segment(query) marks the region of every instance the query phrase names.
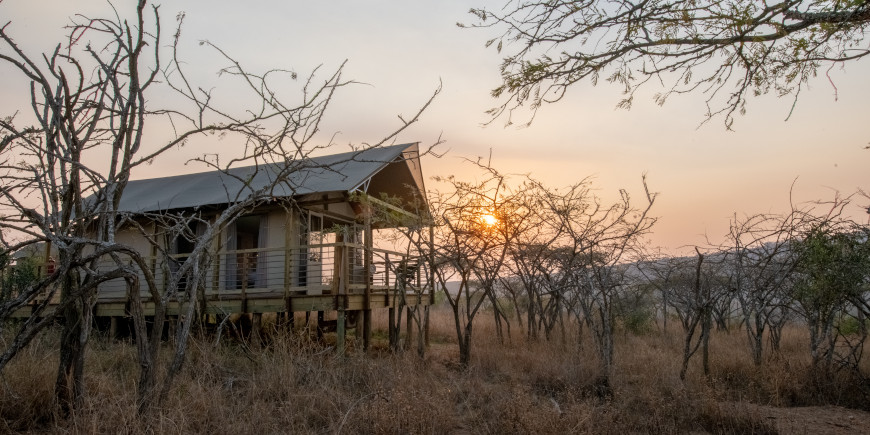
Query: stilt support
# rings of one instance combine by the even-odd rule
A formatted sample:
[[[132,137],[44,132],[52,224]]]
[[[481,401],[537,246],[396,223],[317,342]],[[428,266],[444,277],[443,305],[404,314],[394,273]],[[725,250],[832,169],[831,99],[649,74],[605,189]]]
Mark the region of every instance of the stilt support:
[[[336,350],[339,356],[344,356],[345,352],[346,324],[345,326],[346,319],[345,315],[345,311],[343,308],[339,308],[337,313],[336,326]]]

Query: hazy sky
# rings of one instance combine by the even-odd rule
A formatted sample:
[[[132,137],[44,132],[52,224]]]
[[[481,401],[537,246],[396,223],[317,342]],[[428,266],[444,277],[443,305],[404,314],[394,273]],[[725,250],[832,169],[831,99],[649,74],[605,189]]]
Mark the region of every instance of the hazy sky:
[[[214,73],[224,64],[196,41],[207,38],[253,70],[288,68],[304,76],[320,64],[329,71],[348,61],[343,77],[366,83],[343,90],[336,98],[324,126],[325,138],[336,132],[337,144],[373,142],[398,125],[397,114],[411,115],[442,82],[444,89],[418,125],[401,135],[399,142],[433,143],[440,135],[446,142],[440,150],[450,152],[441,159],[427,158],[423,163],[426,176],[464,173],[460,158],[492,155],[494,166],[506,173],[529,174],[551,186],[564,186],[593,175],[600,196],[612,199],[619,188],[625,188],[639,200],[642,194],[641,175],[646,172],[651,189],[660,193],[653,214],[660,218],[651,240],[669,250],[692,244],[705,244],[704,234],[717,243],[726,232],[731,215],[785,211],[792,182],[796,201],[831,199],[836,191],[849,195],[859,188],[870,189],[870,150],[863,149],[870,141],[870,60],[847,64],[828,73],[839,91],[838,98],[823,71],[802,96],[787,123],[791,100],[767,96],[750,100],[747,114],[736,119],[734,132],[726,132],[720,119],[699,128],[706,99],[701,94],[673,97],[661,108],[651,98],[659,90],[651,86],[638,96],[631,111],[614,109],[621,97],[619,86],[579,84],[573,88],[562,102],[542,108],[531,128],[503,127],[503,120],[482,128],[488,118],[484,111],[498,103],[488,93],[499,84],[499,55],[483,43],[496,35],[489,29],[458,29],[456,22],[472,22],[467,9],[487,2],[442,1],[434,2],[343,1],[321,2],[180,0],[161,5],[165,33],[170,34],[179,10],[186,12],[183,56],[199,78],[219,84]],[[64,33],[61,28],[75,10],[91,13],[108,10],[105,1],[60,1],[6,0],[0,3],[0,22],[13,21],[7,29],[25,49],[49,51]],[[207,152],[191,146],[133,174],[135,179],[203,170],[183,165],[184,158]],[[0,116],[14,111],[13,95],[22,85],[8,79],[9,69],[0,69]],[[116,1],[119,9],[132,2]]]

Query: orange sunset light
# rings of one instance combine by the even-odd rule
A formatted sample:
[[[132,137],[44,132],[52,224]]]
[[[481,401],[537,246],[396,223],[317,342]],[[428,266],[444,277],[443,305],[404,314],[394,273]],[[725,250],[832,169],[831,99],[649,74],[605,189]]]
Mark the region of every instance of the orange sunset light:
[[[499,221],[494,215],[490,214],[485,214],[480,217],[481,222],[486,226],[489,227],[495,226]]]

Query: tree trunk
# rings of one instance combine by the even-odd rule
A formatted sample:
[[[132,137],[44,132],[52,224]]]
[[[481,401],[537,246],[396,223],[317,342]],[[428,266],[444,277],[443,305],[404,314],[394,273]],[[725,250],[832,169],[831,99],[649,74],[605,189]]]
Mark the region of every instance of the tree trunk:
[[[137,386],[137,412],[141,415],[147,414],[154,402],[155,380],[155,372],[154,361],[147,330],[140,294],[138,281],[128,279],[128,297],[130,314],[133,320],[134,333],[140,369],[140,374]]]
[[[418,356],[422,359],[425,355],[425,351],[427,344],[427,337],[425,325],[428,314],[428,304],[423,309],[419,304],[415,308],[415,321],[417,328],[417,350]]]
[[[61,333],[59,362],[55,387],[55,396],[61,413],[66,416],[79,407],[84,396],[84,383],[83,374],[85,351],[90,332],[90,326],[92,319],[90,298],[85,295],[76,295],[78,288],[78,279],[75,273],[71,272],[64,280],[62,290],[61,303],[66,305],[63,311],[63,329]]]
[[[663,331],[667,336],[668,328],[668,296],[669,292],[666,290],[662,290],[662,304],[663,326]]]
[[[529,339],[533,340],[537,340],[537,326],[535,316],[535,311],[536,303],[533,297],[529,296],[529,301],[527,313],[527,335]]]
[[[691,347],[692,341],[694,334],[694,324],[690,329],[686,331],[685,339],[684,340],[683,355],[680,373],[679,376],[681,380],[685,380],[687,372],[690,359],[693,352]]]
[[[709,308],[705,310],[704,317],[702,321],[702,329],[701,333],[702,347],[702,362],[703,372],[705,376],[709,376],[710,372],[709,363],[709,341],[712,328],[712,313]]]
[[[460,359],[459,363],[462,368],[467,368],[470,362],[471,356],[471,347],[472,327],[473,323],[468,322],[464,328],[464,332],[461,337],[459,341]]]
[[[492,306],[494,319],[496,334],[500,344],[504,344],[504,336],[502,328],[502,315],[497,299],[494,295],[494,293],[490,288],[487,292],[487,296],[489,299]]]

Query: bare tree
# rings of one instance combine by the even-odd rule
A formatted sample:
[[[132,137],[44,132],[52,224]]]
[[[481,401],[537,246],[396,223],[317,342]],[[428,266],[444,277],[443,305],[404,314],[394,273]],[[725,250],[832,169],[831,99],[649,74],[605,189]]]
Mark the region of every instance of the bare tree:
[[[644,265],[646,269],[644,274],[663,294],[667,294],[669,301],[668,305],[679,319],[683,334],[683,348],[680,378],[685,379],[691,358],[701,349],[702,363],[704,375],[709,374],[709,343],[713,324],[715,307],[724,299],[730,301],[729,294],[731,292],[729,278],[725,271],[727,266],[724,255],[720,252],[702,253],[700,248],[695,247],[696,257],[669,257]]]
[[[116,208],[132,168],[140,164],[141,128],[146,114],[144,93],[157,83],[160,63],[156,60],[148,66],[140,64],[162,43],[159,25],[152,34],[145,30],[146,5],[144,1],[138,4],[136,22],[78,18],[71,28],[67,46],[58,45],[53,52],[36,59],[23,52],[6,31],[8,23],[0,29],[0,39],[4,44],[0,60],[30,82],[31,110],[23,128],[18,126],[19,113],[1,120],[4,190],[3,208],[17,212],[4,218],[2,225],[20,238],[15,248],[49,243],[58,255],[56,271],[34,283],[0,309],[0,317],[5,318],[13,311],[35,300],[42,292],[42,302],[34,306],[33,315],[20,329],[14,341],[0,357],[0,368],[57,314],[64,319],[56,392],[61,408],[67,412],[80,401],[84,393],[82,371],[97,286],[108,279],[127,276],[129,271],[122,268],[100,272],[95,266],[101,257],[122,252],[138,261],[138,254],[114,243],[114,235],[119,218]],[[48,303],[59,288],[60,298],[54,312],[47,312]],[[92,35],[98,40],[85,44]]]
[[[514,242],[510,246],[508,267],[511,277],[516,280],[516,287],[521,287],[523,294],[523,305],[514,295],[514,304],[520,319],[520,304],[525,306],[527,323],[527,337],[535,341],[542,330],[547,340],[549,340],[554,327],[562,322],[562,317],[565,307],[563,296],[568,277],[560,268],[559,251],[551,246],[562,235],[563,227],[550,227],[546,224],[550,218],[547,207],[541,207],[544,196],[541,183],[529,178],[526,187],[520,192],[515,202],[515,206],[510,214],[511,218],[503,224],[512,228]],[[506,284],[505,288],[513,289],[513,285]]]
[[[649,285],[658,291],[661,307],[662,329],[667,335],[668,329],[668,322],[670,315],[671,300],[673,280],[676,275],[681,272],[682,265],[679,257],[663,256],[658,256],[639,264],[639,271],[644,277]]]
[[[444,183],[448,191],[442,194],[430,194],[430,203],[435,227],[431,245],[435,283],[443,293],[453,312],[454,322],[460,353],[460,365],[465,366],[470,362],[474,320],[486,301],[492,301],[491,297],[503,271],[510,243],[510,233],[504,230],[500,221],[509,218],[505,208],[511,195],[504,177],[489,165],[477,162],[476,166],[482,170],[484,180],[477,182],[465,182],[453,177],[439,178],[435,180]],[[453,290],[448,289],[448,282],[458,281],[458,287]]]
[[[641,252],[642,236],[650,230],[657,219],[648,216],[656,196],[649,191],[644,180],[645,202],[641,208],[635,208],[627,191],[620,191],[620,199],[609,207],[602,206],[599,199],[592,195],[587,184],[579,184],[562,191],[544,189],[541,203],[549,215],[549,225],[553,232],[563,234],[554,244],[560,254],[561,270],[569,280],[563,297],[575,300],[571,306],[578,321],[584,323],[591,332],[601,367],[602,387],[609,391],[609,379],[613,366],[615,312],[615,303],[620,292],[630,291],[628,272],[628,264],[639,259],[636,255]]]
[[[165,395],[184,361],[189,334],[199,306],[196,292],[201,286],[209,260],[209,247],[224,225],[256,205],[280,197],[291,197],[295,187],[289,180],[292,173],[311,166],[310,154],[331,144],[314,144],[322,118],[336,91],[352,82],[342,79],[342,66],[322,78],[316,69],[304,82],[297,102],[289,105],[282,96],[287,84],[297,80],[296,72],[274,69],[261,74],[248,71],[227,54],[207,42],[202,43],[230,65],[220,72],[253,98],[254,108],[220,108],[211,92],[189,80],[178,46],[183,15],[168,47],[163,38],[159,8],[140,0],[130,20],[116,10],[113,19],[75,17],[66,44],[59,44],[53,52],[35,57],[23,52],[7,32],[8,23],[0,27],[0,60],[30,82],[29,114],[15,113],[0,120],[0,169],[3,179],[0,230],[15,235],[10,250],[42,244],[57,255],[54,272],[41,277],[8,300],[0,301],[0,321],[28,305],[33,312],[0,355],[0,370],[41,330],[59,316],[64,319],[56,392],[61,409],[67,412],[79,404],[85,393],[82,373],[97,289],[106,281],[122,279],[126,282],[135,326],[140,367],[139,398],[142,413]],[[119,204],[132,171],[196,137],[218,137],[239,143],[237,154],[223,160],[210,154],[194,160],[225,175],[227,207],[211,218],[169,211],[147,216],[119,209]],[[154,283],[154,270],[139,252],[115,240],[119,228],[141,228],[141,218],[161,223],[168,237],[187,237],[195,242],[193,250],[177,267],[165,287]],[[173,300],[191,301],[176,333],[175,351],[158,396],[156,362],[167,303]],[[168,121],[173,128],[173,137],[161,143],[145,142],[146,125]],[[382,139],[359,147],[359,151],[390,143],[418,118],[429,102]],[[151,337],[147,335],[140,294],[144,287],[157,308]],[[152,107],[151,95],[173,95],[165,107]],[[195,222],[203,229],[197,235],[185,234]],[[268,180],[255,186],[249,182],[255,177]],[[241,173],[233,169],[243,166],[254,168]],[[154,246],[166,246],[154,238]]]
[[[779,338],[791,305],[791,290],[795,277],[794,271],[797,264],[797,256],[792,247],[793,242],[803,230],[807,214],[797,209],[786,215],[754,215],[739,219],[736,215],[732,219],[728,236],[722,250],[727,253],[727,267],[733,292],[739,305],[754,365],[760,365],[762,361],[765,331],[769,335],[772,346],[778,351]]]

